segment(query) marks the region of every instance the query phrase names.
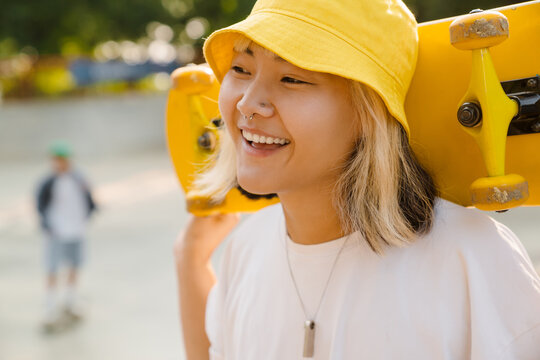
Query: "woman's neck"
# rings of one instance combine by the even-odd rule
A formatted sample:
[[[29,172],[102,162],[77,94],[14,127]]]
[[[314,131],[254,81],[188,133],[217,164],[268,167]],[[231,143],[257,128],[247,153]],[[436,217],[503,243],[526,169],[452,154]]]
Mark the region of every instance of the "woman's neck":
[[[315,191],[306,189],[301,191],[290,192],[283,194],[279,194],[285,217],[287,231],[291,239],[296,243],[308,245],[323,243],[329,241],[339,238],[343,235],[338,215],[333,205],[331,189],[318,189]]]

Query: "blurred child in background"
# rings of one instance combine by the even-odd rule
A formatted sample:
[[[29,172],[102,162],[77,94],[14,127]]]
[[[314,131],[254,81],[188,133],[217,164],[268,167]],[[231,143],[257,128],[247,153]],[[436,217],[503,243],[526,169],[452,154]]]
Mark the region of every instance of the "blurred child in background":
[[[45,311],[43,325],[45,330],[52,330],[63,316],[72,320],[81,318],[76,308],[76,298],[75,293],[78,275],[78,271],[83,263],[85,244],[86,226],[90,216],[96,208],[89,186],[82,174],[74,170],[71,161],[71,150],[68,144],[62,143],[55,143],[50,150],[52,170],[39,184],[36,199],[36,205],[39,214],[44,235],[44,257],[47,276],[46,281],[46,288]],[[58,271],[62,265],[67,265],[68,270],[67,281],[63,302],[59,302],[58,291]]]

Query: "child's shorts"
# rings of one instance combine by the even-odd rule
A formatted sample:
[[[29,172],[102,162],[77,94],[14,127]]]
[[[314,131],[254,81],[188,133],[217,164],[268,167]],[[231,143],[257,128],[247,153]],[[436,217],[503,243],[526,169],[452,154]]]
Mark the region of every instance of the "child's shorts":
[[[46,237],[45,242],[45,247],[44,251],[45,255],[45,266],[48,273],[56,273],[61,265],[65,265],[77,269],[82,265],[84,258],[84,241],[80,239],[69,241],[64,241],[51,237]]]

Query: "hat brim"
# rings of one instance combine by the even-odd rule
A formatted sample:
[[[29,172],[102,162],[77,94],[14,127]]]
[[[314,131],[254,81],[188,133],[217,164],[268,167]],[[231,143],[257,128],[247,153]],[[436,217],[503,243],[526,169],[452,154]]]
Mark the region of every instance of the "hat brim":
[[[355,46],[352,41],[346,41],[341,34],[336,34],[323,26],[318,26],[308,20],[291,15],[270,11],[260,11],[251,14],[248,18],[229,27],[217,31],[211,34],[204,44],[204,54],[209,65],[220,83],[228,71],[234,56],[233,47],[239,36],[244,36],[298,67],[308,70],[333,74],[364,83],[378,93],[385,103],[389,111],[402,125],[409,134],[409,130],[402,101],[405,97],[406,89],[400,87],[395,78],[385,69],[366,51]]]

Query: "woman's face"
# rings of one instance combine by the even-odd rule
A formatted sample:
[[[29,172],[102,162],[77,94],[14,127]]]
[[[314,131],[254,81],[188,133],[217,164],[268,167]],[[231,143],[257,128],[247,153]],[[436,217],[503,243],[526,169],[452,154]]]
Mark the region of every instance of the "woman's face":
[[[237,53],[228,72],[222,82],[219,103],[220,112],[236,147],[238,183],[246,190],[256,194],[276,193],[281,194],[293,191],[316,190],[331,187],[340,173],[340,167],[349,154],[358,135],[354,125],[355,115],[350,99],[347,80],[338,76],[305,70],[291,64],[259,46],[253,44],[245,51]]]

